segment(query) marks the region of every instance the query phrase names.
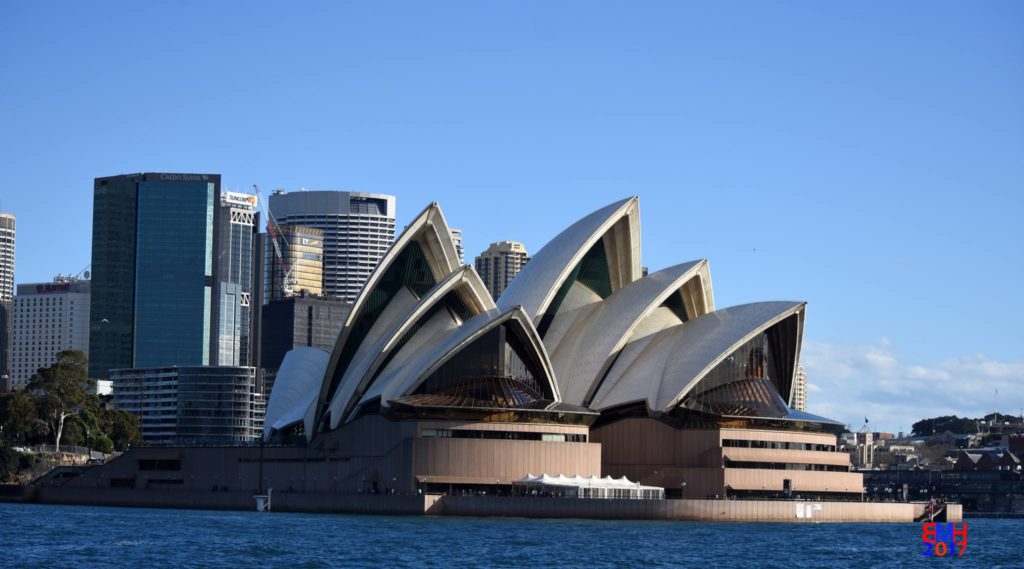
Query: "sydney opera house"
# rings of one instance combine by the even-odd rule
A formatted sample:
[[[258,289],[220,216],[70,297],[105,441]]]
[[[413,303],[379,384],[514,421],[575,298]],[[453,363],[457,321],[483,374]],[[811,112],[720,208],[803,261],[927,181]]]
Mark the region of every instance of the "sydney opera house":
[[[385,511],[408,499],[377,499],[382,493],[406,496],[422,514],[435,499],[462,516],[488,500],[462,500],[462,494],[521,494],[546,484],[579,484],[577,496],[690,498],[695,500],[629,500],[619,514],[643,503],[655,508],[644,515],[668,515],[658,507],[686,508],[707,498],[815,498],[844,504],[863,495],[862,475],[850,471],[849,455],[836,449],[837,423],[792,409],[805,313],[804,302],[764,302],[716,309],[708,264],[705,260],[686,262],[643,276],[641,268],[639,201],[634,197],[601,208],[568,227],[536,254],[495,303],[473,267],[461,265],[442,210],[434,203],[417,216],[394,243],[358,295],[332,352],[304,347],[286,354],[267,406],[263,444],[257,447],[139,447],[104,465],[55,474],[37,485],[37,499],[64,503],[249,508],[253,493],[274,490],[275,503],[295,511]],[[561,500],[516,500],[486,514],[534,515],[609,515],[577,513]],[[766,519],[763,503],[730,501],[752,519]],[[718,507],[674,516],[717,520],[730,508]],[[835,514],[837,519],[887,519],[883,508],[877,512]],[[776,501],[775,520],[794,516],[790,502]],[[613,507],[615,500],[573,501],[579,507]]]
[[[792,409],[806,303],[778,300],[716,309],[707,260],[689,261],[641,276],[639,200],[634,196],[599,209],[565,229],[534,256],[495,303],[472,266],[461,266],[445,217],[437,203],[427,207],[407,227],[366,282],[331,353],[313,348],[299,348],[286,355],[268,405],[264,433],[267,444],[258,475],[251,465],[222,476],[241,481],[257,477],[276,488],[316,485],[352,492],[456,492],[460,490],[500,491],[528,475],[615,476],[666,489],[668,497],[770,497],[790,495],[839,498],[863,493],[862,475],[850,472],[849,456],[835,448],[838,423]]]

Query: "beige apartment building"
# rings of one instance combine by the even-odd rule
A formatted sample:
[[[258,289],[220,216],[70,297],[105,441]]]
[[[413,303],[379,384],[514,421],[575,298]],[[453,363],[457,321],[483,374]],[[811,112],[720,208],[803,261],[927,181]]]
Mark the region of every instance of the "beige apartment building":
[[[513,241],[501,241],[490,245],[487,250],[475,258],[475,267],[493,299],[498,299],[510,283],[530,259],[524,244]]]

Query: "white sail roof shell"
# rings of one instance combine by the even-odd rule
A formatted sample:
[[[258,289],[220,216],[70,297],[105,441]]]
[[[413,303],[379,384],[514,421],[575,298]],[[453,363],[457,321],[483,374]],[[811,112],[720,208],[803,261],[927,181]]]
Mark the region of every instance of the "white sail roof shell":
[[[382,373],[364,396],[361,403],[367,403],[379,397],[382,406],[387,406],[390,401],[412,393],[426,377],[456,354],[464,347],[495,327],[507,321],[515,321],[521,326],[538,356],[547,377],[535,379],[549,383],[555,401],[561,401],[547,354],[541,341],[525,312],[520,307],[505,311],[492,310],[467,320],[457,327],[440,334],[421,329],[413,338],[422,337],[422,342],[413,347],[406,345],[399,354],[411,353],[401,361],[392,361]]]
[[[606,206],[588,215],[563,231],[542,248],[523,268],[510,283],[497,302],[499,308],[505,310],[521,305],[536,325],[565,280],[591,247],[621,220],[625,220],[629,228],[617,237],[613,247],[618,253],[614,256],[619,262],[612,269],[613,290],[631,283],[641,275],[640,256],[639,200],[634,196]]]
[[[600,411],[641,402],[657,413],[672,410],[713,368],[745,342],[792,315],[800,318],[772,331],[773,342],[786,341],[785,359],[798,357],[804,302],[766,302],[715,310],[707,260],[679,264],[640,278],[639,202],[635,196],[596,210],[560,233],[526,264],[496,303],[492,302],[474,269],[460,266],[447,223],[438,205],[433,203],[411,222],[368,279],[350,314],[313,396],[297,397],[268,409],[267,429],[304,420],[310,437],[328,415],[331,429],[356,416],[359,407],[377,401],[385,409],[395,400],[412,394],[430,374],[492,328],[512,321],[536,351],[555,400]],[[408,247],[420,246],[433,280],[422,272],[385,299],[381,293],[382,277]],[[551,303],[589,251],[605,254],[608,283],[578,276],[554,310]],[[451,292],[457,292],[474,316],[462,321],[463,311],[434,310]],[[359,320],[366,306],[374,306],[376,320]],[[687,308],[684,324],[677,300]]]
[[[312,347],[300,347],[287,352],[277,373],[270,399],[267,404],[263,433],[264,439],[269,439],[273,432],[302,421],[310,405],[315,403],[321,381],[328,365],[330,354],[324,350]]]
[[[702,291],[701,310],[713,310],[713,298],[711,294],[710,277],[706,261],[698,260],[674,266],[651,274],[617,291],[583,315],[578,316],[564,339],[552,350],[546,339],[564,401],[571,404],[584,405],[606,371],[611,359],[624,347],[642,321],[663,304],[670,295],[675,294],[692,279],[698,279]],[[663,325],[681,324],[682,320],[667,313]]]
[[[341,393],[343,389],[341,380],[335,385],[333,393],[329,392],[338,368],[342,364],[339,360],[356,322],[363,314],[366,303],[377,289],[383,276],[407,247],[417,244],[421,247],[428,267],[436,281],[442,280],[460,266],[457,250],[440,206],[435,202],[426,207],[405,229],[378,264],[357,296],[332,352],[331,359],[319,390],[318,401],[331,411],[331,427],[338,426],[339,418],[335,416],[348,401]],[[403,286],[394,297],[388,299],[388,304],[361,341],[356,354],[341,373],[345,374],[353,362],[366,354],[394,323],[396,319],[407,313],[420,300]],[[345,392],[351,394],[352,386],[346,386]],[[315,422],[323,419],[314,415]]]
[[[600,411],[644,400],[650,409],[657,412],[666,412],[674,408],[697,383],[719,363],[746,342],[788,317],[798,315],[802,320],[805,302],[779,301],[747,304],[722,309],[640,339],[636,346],[628,346],[621,357],[616,361],[592,402],[591,408]]]
[[[381,333],[368,336],[347,368],[329,408],[332,417],[330,427],[335,428],[345,419],[369,386],[368,382],[401,337],[424,315],[442,301],[448,293],[462,290],[464,298],[471,299],[466,305],[477,313],[495,310],[494,302],[481,279],[473,267],[466,265],[452,272],[411,306],[405,305],[401,314],[385,319],[383,314],[378,320],[383,329]]]

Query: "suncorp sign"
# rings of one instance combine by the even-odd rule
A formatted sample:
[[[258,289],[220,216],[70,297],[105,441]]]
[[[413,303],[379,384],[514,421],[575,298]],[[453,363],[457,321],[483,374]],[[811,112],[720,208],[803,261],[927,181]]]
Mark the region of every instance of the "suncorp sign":
[[[257,207],[257,196],[255,195],[228,191],[222,193],[222,201],[228,204],[252,207]]]

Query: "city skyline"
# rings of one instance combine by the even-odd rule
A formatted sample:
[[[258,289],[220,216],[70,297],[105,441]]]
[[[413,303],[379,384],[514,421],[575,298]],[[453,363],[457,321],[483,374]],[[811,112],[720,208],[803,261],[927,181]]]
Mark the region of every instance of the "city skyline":
[[[58,272],[75,274],[88,263],[92,178],[121,171],[209,171],[223,174],[224,188],[331,187],[398,196],[398,228],[431,201],[444,201],[450,225],[463,228],[467,258],[502,240],[522,241],[533,252],[554,236],[560,219],[582,215],[602,203],[639,193],[644,204],[645,265],[655,272],[678,258],[708,258],[723,306],[767,297],[809,301],[804,353],[810,410],[859,426],[863,414],[889,431],[933,414],[1019,413],[1024,360],[1017,342],[1016,319],[1024,307],[1012,288],[1024,273],[1022,238],[1013,218],[1021,205],[1021,170],[1024,78],[1016,65],[1022,48],[1010,22],[1019,21],[1021,7],[998,3],[976,10],[908,4],[888,10],[884,18],[834,7],[750,6],[743,14],[708,6],[647,8],[626,14],[569,4],[545,9],[545,19],[494,7],[462,14],[479,25],[463,26],[414,8],[384,17],[349,7],[309,6],[283,14],[266,7],[244,14],[214,5],[194,27],[190,11],[124,6],[133,15],[167,21],[167,29],[146,29],[160,39],[184,32],[195,44],[171,52],[141,40],[131,52],[120,47],[143,32],[133,28],[116,41],[82,35],[111,12],[72,6],[52,14],[32,6],[15,6],[3,26],[3,48],[25,54],[0,73],[6,81],[24,87],[0,95],[5,107],[19,109],[0,137],[10,165],[1,209],[19,216],[17,283],[45,281]],[[216,79],[215,87],[201,94],[167,75],[153,74],[154,85],[99,89],[105,79],[149,62],[169,68],[187,66],[199,78]],[[253,54],[249,37],[270,29],[298,39]],[[233,141],[189,138],[199,122],[216,128]],[[44,21],[57,40],[44,46],[25,36]],[[311,51],[337,56],[333,65],[301,57]],[[397,41],[373,41],[373,35],[391,24]],[[257,95],[242,87],[254,79],[271,86]],[[851,402],[864,408],[851,415],[831,410]],[[330,21],[345,23],[343,35],[325,33]],[[103,145],[92,144],[101,124],[110,130]],[[499,201],[501,215],[476,215]]]

